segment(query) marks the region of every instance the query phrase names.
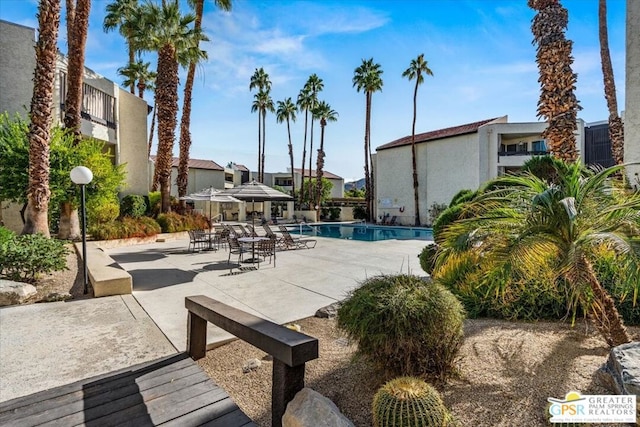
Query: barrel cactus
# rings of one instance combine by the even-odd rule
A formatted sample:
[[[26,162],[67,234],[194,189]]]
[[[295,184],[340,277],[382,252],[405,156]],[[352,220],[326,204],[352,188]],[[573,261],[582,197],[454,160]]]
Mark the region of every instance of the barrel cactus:
[[[437,427],[453,425],[453,418],[443,402],[437,390],[419,378],[413,377],[399,377],[388,382],[380,388],[374,397],[372,406],[373,414],[373,426],[378,427],[398,427],[402,426],[421,427]]]

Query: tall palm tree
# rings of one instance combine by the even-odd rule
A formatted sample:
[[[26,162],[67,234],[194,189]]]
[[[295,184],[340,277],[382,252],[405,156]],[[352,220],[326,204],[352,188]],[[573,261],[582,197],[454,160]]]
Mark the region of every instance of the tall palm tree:
[[[383,82],[381,77],[383,73],[380,64],[374,64],[373,57],[367,60],[363,59],[361,65],[354,70],[354,75],[352,82],[358,93],[362,90],[365,94],[366,108],[364,145],[365,157],[364,174],[365,172],[365,197],[367,208],[367,220],[370,222],[373,214],[373,178],[370,169],[371,154],[370,139],[371,106],[373,93],[382,90]]]
[[[158,149],[156,159],[156,168],[158,172],[158,179],[161,195],[161,212],[170,212],[170,183],[173,148],[175,141],[175,128],[177,123],[178,97],[178,71],[180,58],[186,52],[197,50],[200,42],[205,38],[202,31],[196,31],[191,25],[196,17],[192,14],[181,14],[177,0],[171,1],[167,0],[160,6],[150,2],[145,3],[143,7],[143,18],[146,28],[143,37],[140,41],[142,50],[158,52],[158,59],[156,85],[156,102],[158,126]]]
[[[306,153],[307,141],[308,119],[309,112],[313,106],[316,98],[306,84],[305,87],[299,92],[296,103],[299,110],[305,112],[304,133],[302,159],[301,172],[302,176],[300,184],[299,197],[299,203],[302,204],[304,199],[304,184]]]
[[[605,96],[609,113],[609,133],[611,142],[612,156],[616,164],[622,164],[624,161],[624,127],[621,119],[618,114],[618,109],[614,74],[610,54],[608,41],[607,18],[607,9],[606,0],[599,0],[599,33],[600,49],[604,86]]]
[[[202,59],[206,59],[206,55],[198,55],[201,52],[197,46],[189,60],[187,76],[184,89],[182,114],[181,118],[179,146],[180,151],[177,181],[179,199],[186,195],[188,183],[188,164],[190,152],[191,141],[190,126],[190,120],[192,101],[192,93],[197,63]],[[195,9],[195,17],[194,28],[197,32],[202,30],[202,20],[204,5],[204,0],[189,0],[189,4]],[[228,11],[231,9],[231,0],[214,0],[215,5],[223,10]],[[181,205],[184,210],[186,201],[181,200]]]
[[[65,101],[65,108],[64,123],[66,128],[73,132],[74,136],[74,143],[77,144],[81,141],[81,134],[80,130],[83,93],[84,60],[91,0],[67,0],[68,7],[67,24],[69,37],[68,41],[68,50],[67,91]]]
[[[150,70],[150,62],[145,62],[140,58],[136,62],[128,64],[126,67],[122,67],[117,70],[118,74],[124,78],[123,83],[124,86],[129,86],[132,84],[136,86],[138,90],[138,96],[144,100],[144,92],[153,85],[157,74],[155,71]]]
[[[576,161],[578,157],[574,133],[577,128],[577,113],[580,107],[574,92],[578,75],[572,71],[571,65],[573,61],[572,52],[572,42],[566,39],[565,32],[568,21],[568,11],[561,5],[559,0],[528,0],[529,7],[538,11],[532,22],[531,27],[537,49],[536,60],[538,64],[541,89],[537,112],[538,117],[544,118],[548,123],[548,127],[543,133],[544,138],[548,141],[549,148],[554,156],[568,161]]]
[[[338,113],[332,109],[330,105],[324,101],[320,101],[316,106],[312,112],[315,117],[319,120],[321,130],[320,147],[317,154],[316,175],[316,204],[318,208],[316,212],[316,220],[319,221],[321,199],[323,186],[322,183],[324,160],[325,155],[324,148],[324,142],[325,128],[328,122],[333,122],[337,121]]]
[[[291,138],[290,121],[296,122],[296,116],[297,108],[290,96],[283,101],[277,101],[276,121],[279,123],[286,121],[288,136],[288,148],[290,160],[291,176],[291,194],[295,199],[295,184],[294,161],[293,147]]]
[[[106,14],[103,23],[104,32],[108,32],[118,28],[121,35],[127,40],[129,64],[135,63],[135,56],[137,49],[135,44],[136,36],[140,32],[141,18],[138,0],[115,0],[106,6]],[[132,94],[135,94],[135,81],[131,81],[128,85]]]
[[[270,99],[269,94],[271,87],[271,82],[268,75],[263,67],[256,69],[250,80],[249,90],[256,88],[259,92],[255,95],[255,99],[258,104],[257,110],[252,107],[252,112],[258,112],[258,167],[257,171],[258,175],[258,181],[262,182],[263,180],[264,153],[265,139],[264,133],[265,127],[264,120],[266,116],[266,112],[264,109],[268,103],[266,98]]]
[[[415,218],[414,225],[419,227],[420,223],[418,182],[417,163],[415,141],[415,129],[417,113],[417,97],[419,85],[423,83],[424,79],[424,75],[434,76],[432,70],[428,67],[428,63],[424,59],[424,54],[419,54],[416,59],[412,59],[409,67],[402,73],[402,77],[406,77],[410,81],[415,79],[416,81],[413,98],[413,109],[412,132],[411,146],[412,152],[412,171],[413,177],[414,199]]]
[[[29,142],[29,174],[28,199],[25,223],[21,234],[32,234],[41,233],[46,236],[50,236],[48,221],[48,206],[51,193],[49,187],[49,163],[53,96],[57,55],[57,42],[60,19],[60,0],[40,0],[38,8],[38,39],[35,46],[36,62],[33,81],[34,85],[30,109]]]
[[[463,207],[466,219],[456,221],[444,228],[438,239],[442,249],[438,255],[434,278],[446,271],[447,263],[470,252],[477,254],[480,266],[494,277],[497,272],[505,272],[508,277],[521,277],[527,279],[537,278],[544,267],[556,277],[551,279],[566,287],[571,298],[578,301],[609,345],[613,346],[631,341],[612,299],[598,279],[593,267],[597,252],[594,248],[604,246],[616,252],[618,265],[624,270],[624,280],[637,289],[640,278],[640,194],[626,193],[622,187],[611,186],[609,178],[623,167],[617,166],[595,173],[586,170],[578,163],[554,163],[555,173],[554,183],[529,172],[517,176],[508,175],[489,182],[487,189]]]
[[[310,92],[312,96],[311,107],[311,113],[317,105],[318,101],[317,97],[319,93],[323,90],[324,86],[323,80],[317,76],[314,72],[308,79],[304,87]],[[312,163],[313,153],[314,125],[315,118],[312,112],[311,116],[310,131],[309,168],[309,180],[311,180]],[[308,194],[308,200],[313,200],[312,194]],[[309,192],[312,192],[312,185],[309,185]],[[304,182],[304,169],[303,171],[302,181]]]

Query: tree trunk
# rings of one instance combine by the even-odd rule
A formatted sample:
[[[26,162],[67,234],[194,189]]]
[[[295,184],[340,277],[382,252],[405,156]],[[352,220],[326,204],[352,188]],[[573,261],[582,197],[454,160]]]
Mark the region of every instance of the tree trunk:
[[[264,109],[262,113],[262,150],[261,171],[260,180],[258,180],[262,183],[264,182],[265,162],[266,139],[266,109]]]
[[[324,144],[324,138],[325,126],[326,124],[322,118],[320,123],[321,127],[321,135],[320,148],[317,155],[316,180],[316,204],[318,208],[316,212],[316,221],[320,220],[322,189],[323,189],[322,182],[324,162],[325,153],[323,148]]]
[[[291,194],[295,201],[295,183],[294,164],[294,160],[293,147],[291,138],[290,127],[290,122],[288,117],[287,116],[287,120],[288,142],[289,140],[288,148],[290,160],[291,174],[292,181],[291,182]]]
[[[189,162],[191,141],[190,126],[190,119],[192,99],[192,92],[196,66],[195,61],[190,62],[184,90],[182,115],[180,129],[179,152],[179,160],[177,180],[178,194],[179,199],[186,196],[189,176]],[[186,200],[180,200],[180,205],[183,210],[186,208]]]
[[[603,74],[605,98],[609,112],[609,133],[611,141],[612,156],[616,164],[620,165],[624,163],[624,127],[618,113],[618,109],[616,92],[614,75],[608,42],[607,15],[607,11],[606,0],[599,0],[599,34],[601,61]]]
[[[50,197],[49,180],[50,133],[52,120],[52,108],[57,52],[57,41],[60,18],[60,0],[40,0],[38,11],[39,31],[38,39],[35,46],[36,64],[33,81],[34,81],[33,96],[31,101],[29,133],[29,178],[27,214],[22,234],[32,234],[41,233],[46,236],[50,236],[48,221],[48,206]]]
[[[364,174],[365,172],[365,191],[366,213],[367,221],[371,222],[373,212],[372,211],[372,198],[373,198],[371,186],[371,178],[369,166],[369,128],[371,104],[370,92],[365,92],[366,103],[365,126],[365,139],[364,143],[365,157]]]
[[[148,141],[148,157],[150,157],[152,148],[153,137],[155,129],[156,116],[157,112],[157,107],[154,105],[152,108],[152,120],[150,128],[149,136]],[[158,183],[157,182],[157,176],[154,172],[154,184]]]
[[[309,166],[308,170],[309,178],[309,185],[307,189],[308,192],[307,197],[311,206],[315,198],[313,193],[312,176],[312,168],[313,138],[314,122],[313,111],[312,114],[310,128],[310,137],[309,160]],[[312,208],[312,206],[309,207]]]
[[[302,205],[304,201],[304,183],[305,171],[306,151],[307,139],[308,117],[308,110],[305,110],[305,127],[303,147],[302,160],[301,175],[300,190],[299,197],[300,205]]]
[[[177,121],[178,99],[177,93],[178,85],[178,64],[175,49],[172,45],[165,45],[160,51],[158,57],[158,69],[156,96],[156,103],[158,119],[158,150],[156,160],[156,165],[162,201],[161,208],[162,213],[170,212],[171,171],[172,167],[173,148],[175,140],[175,129]]]
[[[69,201],[61,203],[60,209],[60,217],[58,233],[58,238],[64,240],[71,240],[75,241],[81,238],[80,224],[77,206],[76,208]]]
[[[258,110],[258,149],[257,170],[257,176],[255,180],[260,181],[261,168],[262,146],[262,129],[261,125],[262,121],[261,116],[261,112],[262,111]]]
[[[412,138],[411,142],[412,158],[413,190],[414,188],[414,207],[415,211],[414,226],[420,226],[419,195],[419,189],[418,191],[419,183],[417,169],[417,164],[415,140],[415,130],[417,111],[417,99],[418,87],[420,79],[420,73],[418,72],[416,79],[416,83],[414,91],[413,104]]]

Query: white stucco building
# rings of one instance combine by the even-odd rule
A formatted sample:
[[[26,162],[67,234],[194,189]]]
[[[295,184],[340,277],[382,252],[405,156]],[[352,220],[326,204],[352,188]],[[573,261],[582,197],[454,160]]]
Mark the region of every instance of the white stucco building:
[[[429,218],[429,209],[434,204],[448,204],[453,196],[462,189],[476,190],[483,182],[520,167],[534,155],[541,155],[547,152],[546,142],[541,135],[547,123],[508,123],[507,115],[443,129],[422,133],[415,135],[418,179],[420,224],[430,224],[434,218]],[[396,216],[398,224],[413,225],[415,216],[412,171],[411,134],[378,147],[374,156],[375,192],[375,218],[387,215]],[[584,152],[584,123],[579,119],[576,140],[579,152]]]
[[[626,5],[626,86],[624,128],[625,136],[624,157],[625,163],[640,163],[640,0],[627,0]],[[628,166],[627,173],[631,183],[636,189],[640,190],[640,164]]]

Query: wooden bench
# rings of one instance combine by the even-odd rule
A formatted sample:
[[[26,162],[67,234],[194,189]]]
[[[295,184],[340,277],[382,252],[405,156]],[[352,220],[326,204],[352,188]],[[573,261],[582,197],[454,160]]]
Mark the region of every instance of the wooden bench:
[[[207,322],[214,324],[242,340],[260,349],[273,356],[272,389],[272,426],[278,427],[282,426],[282,419],[287,405],[304,386],[305,363],[319,357],[319,348],[317,339],[237,309],[205,296],[204,295],[185,297],[185,305],[188,310],[187,352],[195,361],[206,356],[206,347]]]
[[[185,352],[151,362],[138,365],[52,389],[0,403],[0,425],[30,426],[43,425],[126,426],[221,426],[256,426],[253,422],[241,411],[224,390],[217,386],[195,362]]]

